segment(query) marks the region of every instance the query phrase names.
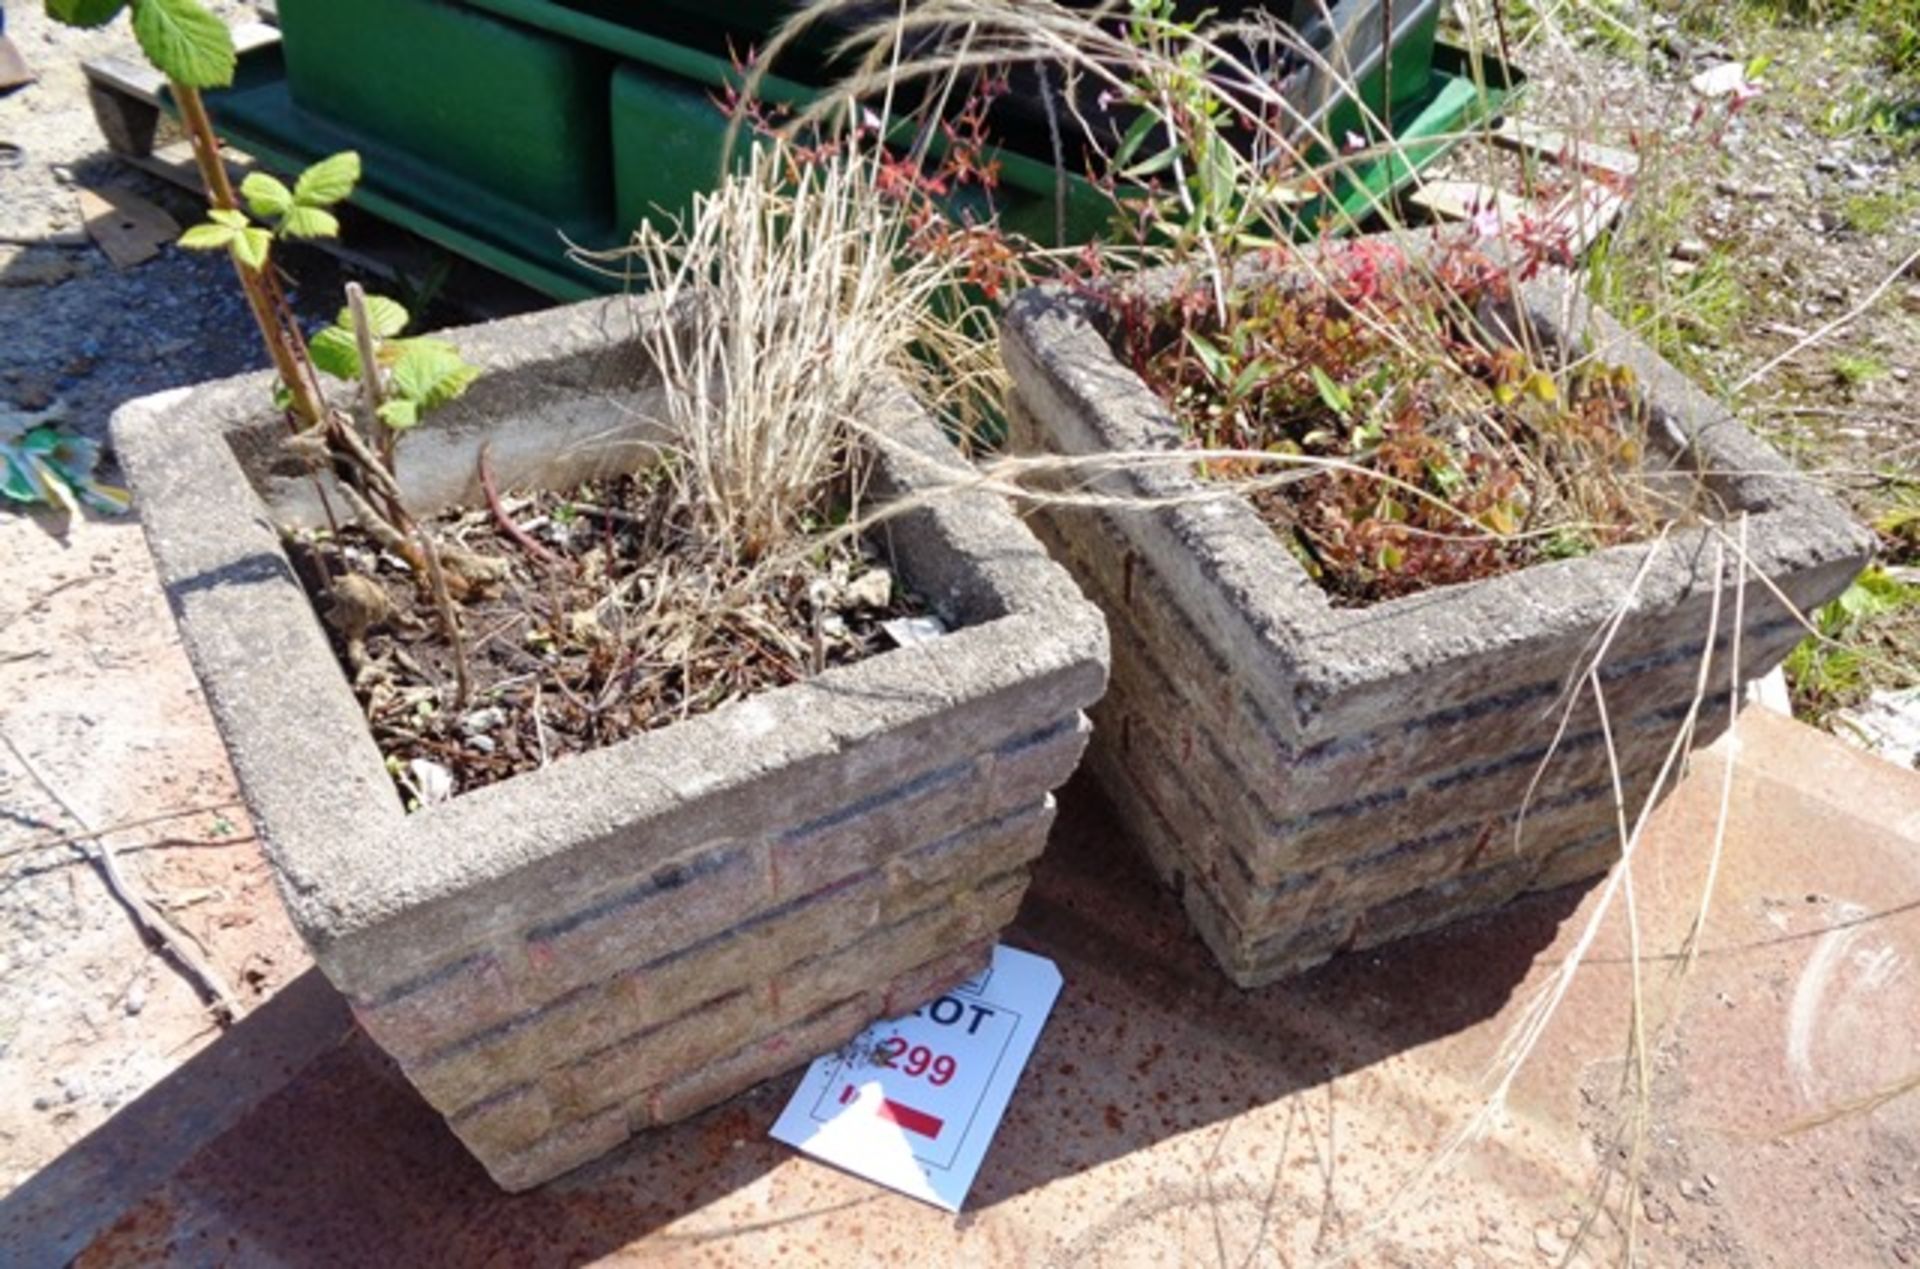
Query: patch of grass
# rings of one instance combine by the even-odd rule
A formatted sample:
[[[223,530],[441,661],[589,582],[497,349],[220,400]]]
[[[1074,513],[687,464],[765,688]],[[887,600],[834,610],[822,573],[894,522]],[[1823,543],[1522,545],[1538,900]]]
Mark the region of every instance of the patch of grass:
[[[1892,562],[1906,565],[1920,562],[1920,483],[1899,478],[1896,474],[1889,482],[1888,504],[1873,520],[1873,528],[1880,535],[1883,555]]]
[[[1920,189],[1905,187],[1849,195],[1842,203],[1841,211],[1847,225],[1855,231],[1869,235],[1878,235],[1894,229],[1920,209]]]
[[[1844,21],[1854,21],[1873,41],[1876,60],[1898,77],[1920,87],[1920,7],[1911,0],[1741,0],[1740,9],[1768,21],[1817,28]]]
[[[1865,698],[1875,688],[1913,682],[1912,667],[1900,667],[1898,649],[1913,646],[1914,628],[1920,626],[1920,587],[1902,582],[1877,565],[1866,570],[1844,594],[1811,615],[1819,635],[1806,638],[1789,656],[1784,666],[1797,712],[1816,722]]]
[[[1694,353],[1699,347],[1720,345],[1731,334],[1745,309],[1746,290],[1737,274],[1737,259],[1721,246],[1694,262],[1676,262],[1672,256],[1681,242],[1698,234],[1707,188],[1694,170],[1701,156],[1684,146],[1651,146],[1644,155],[1637,196],[1625,219],[1595,244],[1587,259],[1590,295],[1670,360],[1691,372],[1705,373]]]
[[[1660,235],[1631,229],[1598,242],[1589,257],[1589,291],[1596,302],[1620,319],[1669,360],[1688,371],[1702,371],[1696,353],[1699,348],[1720,346],[1729,338],[1746,311],[1747,291],[1738,275],[1734,256],[1716,249],[1689,271],[1676,273],[1660,245]]]
[[[1825,138],[1834,139],[1862,136],[1893,139],[1916,128],[1912,120],[1920,108],[1920,102],[1904,102],[1890,99],[1866,86],[1856,86],[1842,92],[1823,109],[1809,111],[1808,120],[1814,131]]]
[[[1631,6],[1621,0],[1504,0],[1501,7],[1508,37],[1524,45],[1555,31],[1584,43],[1602,47],[1627,61],[1640,61],[1647,55],[1649,44]]]
[[[1871,353],[1838,353],[1832,359],[1832,368],[1835,378],[1849,390],[1856,390],[1885,375],[1888,369],[1885,362]]]

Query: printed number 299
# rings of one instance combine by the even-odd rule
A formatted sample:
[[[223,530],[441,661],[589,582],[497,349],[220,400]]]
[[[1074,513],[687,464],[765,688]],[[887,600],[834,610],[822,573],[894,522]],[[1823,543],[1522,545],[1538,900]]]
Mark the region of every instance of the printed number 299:
[[[942,1086],[954,1079],[958,1065],[952,1056],[943,1054],[936,1055],[924,1045],[911,1045],[904,1037],[892,1036],[881,1044],[878,1056],[878,1065],[901,1070],[910,1077],[926,1079],[931,1085]]]

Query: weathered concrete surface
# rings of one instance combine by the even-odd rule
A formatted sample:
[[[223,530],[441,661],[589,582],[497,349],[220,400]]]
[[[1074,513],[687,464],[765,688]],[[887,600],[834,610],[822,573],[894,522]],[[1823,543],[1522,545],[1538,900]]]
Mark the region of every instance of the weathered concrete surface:
[[[1606,868],[1611,858],[1594,844],[1614,827],[1614,766],[1631,807],[1652,791],[1700,684],[1702,656],[1715,660],[1690,742],[1710,741],[1727,719],[1735,638],[1740,681],[1767,673],[1804,634],[1798,615],[1836,596],[1867,561],[1872,539],[1832,500],[1560,277],[1526,291],[1527,319],[1546,347],[1575,347],[1633,371],[1648,412],[1650,464],[1725,528],[1683,527],[1655,539],[1359,608],[1337,608],[1245,499],[1205,486],[1186,464],[1131,465],[1094,482],[1115,497],[1163,500],[1153,507],[1044,509],[1032,518],[1044,540],[1110,618],[1114,684],[1097,710],[1088,766],[1232,977],[1246,987],[1273,981],[1348,949],[1374,946]],[[1181,432],[1166,406],[1109,349],[1102,314],[1072,294],[1035,290],[1018,297],[1004,320],[1002,349],[1017,390],[1011,429],[1017,449],[1075,455],[1178,450]],[[1700,472],[1699,491],[1668,468]]]
[[[282,551],[276,525],[310,516],[311,482],[279,447],[283,425],[262,415],[269,380],[256,375],[131,402],[115,415],[116,436],[158,570],[296,926],[361,1022],[505,1188],[524,1189],[848,1040],[865,1024],[974,974],[1018,904],[1055,812],[1051,791],[1071,774],[1088,739],[1084,710],[1105,690],[1105,621],[998,499],[944,490],[876,529],[905,584],[927,599],[952,633],[862,660],[406,815],[319,622]],[[486,373],[471,392],[408,435],[398,471],[418,513],[472,497],[476,454],[492,438],[508,482],[560,488],[645,453],[658,377],[632,326],[677,320],[657,299],[596,301],[449,333]],[[893,441],[876,456],[876,493],[913,495],[933,485],[927,462],[961,463],[903,388],[880,384],[863,403],[867,424]]]
[[[127,1197],[127,1216],[80,1255],[79,1264],[835,1264],[1010,1265],[1307,1264],[1321,1256],[1386,1267],[1556,1265],[1614,1154],[1633,974],[1622,904],[1616,899],[1563,1005],[1486,1139],[1418,1182],[1436,1147],[1468,1119],[1502,1040],[1577,943],[1605,893],[1592,887],[1528,898],[1496,914],[1335,962],[1278,987],[1236,991],[1082,787],[1068,787],[1061,826],[1008,941],[1056,958],[1066,986],[965,1212],[956,1219],[801,1157],[764,1136],[793,1083],[778,1079],[526,1196],[501,1196],[399,1075],[362,1041],[334,1048],[161,1187]],[[1722,862],[1699,958],[1685,973],[1676,954],[1697,911],[1721,797],[1726,739],[1697,757],[1695,771],[1659,812],[1633,867],[1650,1042],[1648,1125],[1636,1202],[1643,1263],[1667,1266],[1901,1265],[1920,1256],[1920,1092],[1780,1135],[1912,1078],[1920,1051],[1920,779],[1792,722],[1757,710],[1743,717]],[[1616,1175],[1576,1265],[1617,1260],[1622,1187]]]

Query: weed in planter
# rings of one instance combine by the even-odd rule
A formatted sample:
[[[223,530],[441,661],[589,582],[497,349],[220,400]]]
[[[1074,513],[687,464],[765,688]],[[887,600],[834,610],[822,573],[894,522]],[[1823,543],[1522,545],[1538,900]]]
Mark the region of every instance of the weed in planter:
[[[1255,483],[1253,503],[1339,603],[1361,604],[1505,572],[1544,559],[1583,554],[1631,537],[1673,514],[1637,480],[1645,450],[1644,423],[1630,372],[1588,362],[1556,377],[1524,347],[1496,336],[1486,316],[1510,303],[1508,275],[1468,243],[1455,238],[1429,262],[1411,262],[1395,247],[1368,241],[1322,248],[1309,276],[1234,288],[1223,311],[1203,284],[1150,305],[1122,289],[1105,293],[1120,313],[1115,350],[1172,407],[1191,445],[1229,455],[1202,459],[1202,472],[1214,479],[1256,482],[1271,456],[1307,465],[1289,479]]]
[[[928,362],[945,329],[934,305],[957,294],[962,263],[903,251],[914,231],[904,201],[884,193],[887,167],[863,152],[856,141],[801,165],[780,145],[763,146],[670,237],[643,227],[631,251],[599,262],[631,271],[677,320],[645,323],[636,338],[660,373],[659,453],[647,467],[568,490],[504,499],[481,452],[485,509],[454,509],[403,534],[382,533],[378,514],[344,530],[303,534],[294,552],[403,795],[419,806],[846,664],[883,647],[882,622],[926,611],[859,540],[872,439],[860,426],[863,405],[889,376],[908,380],[933,397],[967,391],[966,377]],[[363,413],[386,426],[373,467],[386,480],[392,435],[464,388],[473,373],[443,341],[402,337],[407,314],[391,301],[366,299],[313,341],[317,367],[364,384]],[[411,543],[441,540],[447,593],[428,596],[409,582]],[[462,685],[451,697],[440,687],[450,675]]]

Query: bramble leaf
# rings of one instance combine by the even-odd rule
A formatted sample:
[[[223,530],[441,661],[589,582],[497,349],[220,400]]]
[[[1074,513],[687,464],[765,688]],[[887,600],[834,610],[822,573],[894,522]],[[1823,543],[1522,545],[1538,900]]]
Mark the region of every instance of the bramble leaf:
[[[263,172],[252,172],[242,182],[240,190],[254,216],[262,218],[270,218],[284,216],[293,205],[293,192],[275,177]]]
[[[45,9],[49,16],[66,25],[85,28],[101,26],[112,19],[125,7],[127,0],[46,0]]]
[[[133,11],[133,29],[142,50],[159,71],[181,84],[196,88],[215,88],[230,85],[238,60],[229,28],[196,0],[136,0]]]
[[[451,344],[441,340],[418,339],[405,342],[401,353],[392,370],[392,385],[396,394],[429,409],[458,397],[479,375],[478,369],[466,363]]]
[[[189,227],[181,236],[177,243],[184,248],[198,250],[215,250],[228,247],[233,241],[237,232],[232,226],[214,223],[203,223]]]
[[[391,339],[405,329],[410,319],[410,314],[400,303],[382,296],[368,295],[363,298],[373,334],[380,339]],[[355,330],[352,308],[343,306],[337,317],[336,324],[350,333]]]
[[[309,343],[309,355],[317,370],[339,379],[356,382],[361,376],[360,359],[355,338],[352,332],[343,326],[337,325],[320,330]]]
[[[329,238],[338,236],[340,227],[338,219],[331,213],[320,208],[301,205],[295,205],[287,210],[279,225],[279,231],[284,235],[296,238]]]
[[[209,210],[209,221],[236,230],[244,229],[251,223],[245,213],[237,209],[227,208],[215,208]]]
[[[420,406],[414,401],[404,398],[395,398],[382,404],[377,413],[381,420],[389,427],[397,431],[404,431],[416,425],[420,418]]]
[[[361,159],[356,151],[344,151],[319,161],[300,174],[295,185],[294,198],[297,203],[310,207],[326,207],[346,199],[351,193],[361,176]]]
[[[261,228],[250,226],[237,231],[230,245],[235,257],[248,268],[257,271],[265,267],[271,250],[272,236],[270,232]]]

